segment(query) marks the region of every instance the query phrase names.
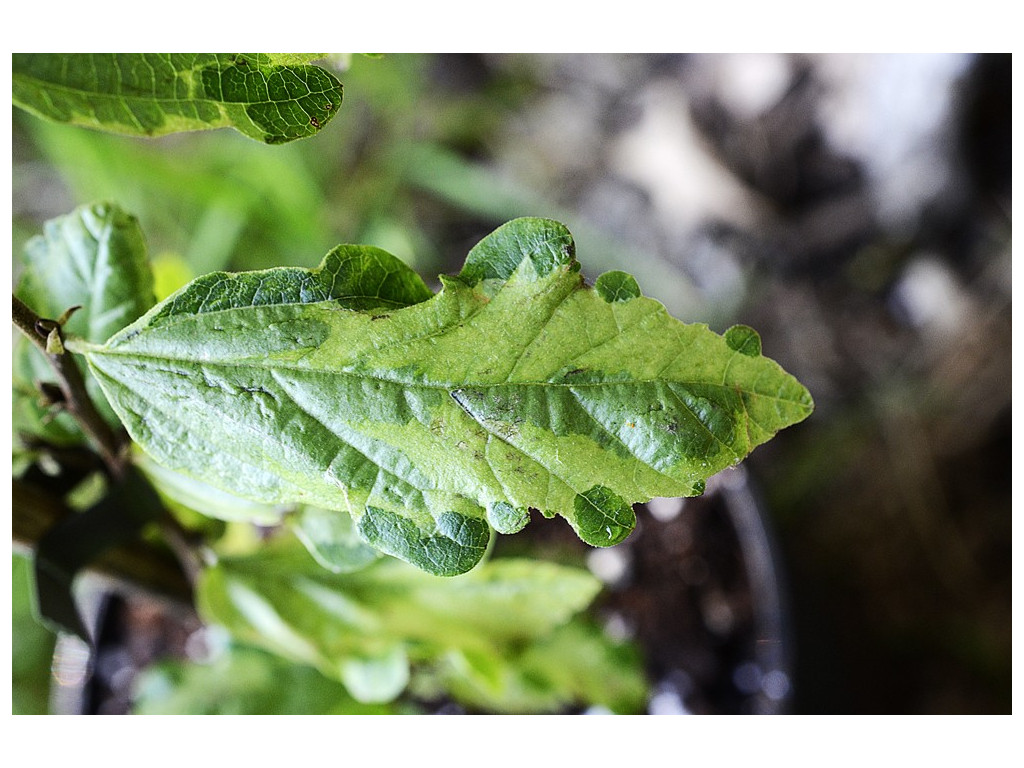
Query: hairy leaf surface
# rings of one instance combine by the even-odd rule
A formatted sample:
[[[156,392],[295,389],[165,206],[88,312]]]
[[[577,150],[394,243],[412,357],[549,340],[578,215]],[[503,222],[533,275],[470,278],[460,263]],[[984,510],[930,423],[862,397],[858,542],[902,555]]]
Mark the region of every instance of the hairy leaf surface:
[[[441,277],[442,290],[434,296],[411,270],[379,249],[339,246],[317,270],[282,269],[232,275],[214,274],[194,282],[100,347],[85,350],[99,380],[132,436],[158,461],[237,493],[272,503],[295,502],[351,512],[364,539],[377,548],[442,576],[465,572],[481,559],[493,527],[502,533],[520,530],[532,509],[563,516],[590,545],[611,546],[623,540],[636,524],[631,504],[655,496],[699,495],[707,477],[736,463],[780,429],[804,419],[813,409],[809,393],[773,361],[762,356],[755,332],[741,327],[722,337],[700,324],[686,325],[672,318],[659,302],[644,297],[628,274],[610,273],[588,287],[581,278],[570,233],[555,221],[520,218],[498,229],[474,247],[458,277]]]
[[[13,103],[43,118],[129,135],[157,136],[175,132],[231,127],[250,137],[273,145],[314,135],[335,115],[342,101],[343,86],[329,71],[304,63],[318,55],[274,54],[165,54],[141,53],[74,54],[13,54]]]

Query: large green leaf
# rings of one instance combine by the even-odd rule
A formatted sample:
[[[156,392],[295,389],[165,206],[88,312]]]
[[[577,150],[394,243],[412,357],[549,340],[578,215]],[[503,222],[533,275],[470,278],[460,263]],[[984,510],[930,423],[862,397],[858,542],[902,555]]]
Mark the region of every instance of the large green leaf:
[[[99,344],[146,312],[155,303],[152,273],[148,262],[146,245],[137,219],[114,204],[96,203],[77,208],[72,213],[47,221],[42,234],[34,237],[25,244],[24,265],[15,294],[43,318],[56,319],[72,306],[81,306],[64,325],[65,331]],[[54,380],[48,364],[26,339],[19,337],[14,346],[14,410],[17,426],[51,441],[64,444],[85,440],[80,429],[66,413],[51,421],[52,413],[40,403],[33,382]],[[86,384],[101,413],[113,424],[119,423],[92,377],[86,374]]]
[[[752,330],[739,326],[722,337],[700,324],[686,325],[671,317],[659,302],[641,296],[635,280],[620,272],[606,273],[590,288],[581,279],[570,234],[560,223],[540,219],[518,219],[498,229],[473,248],[459,277],[441,277],[442,291],[433,296],[410,270],[381,250],[352,246],[338,247],[317,270],[282,269],[234,275],[217,274],[195,281],[100,347],[80,345],[130,433],[157,461],[242,495],[270,502],[299,502],[352,513],[361,535],[375,547],[441,576],[464,572],[478,562],[489,542],[489,524],[501,532],[515,532],[527,522],[529,508],[565,517],[585,542],[606,547],[624,540],[636,523],[630,504],[653,497],[700,494],[708,476],[735,464],[779,429],[802,420],[813,410],[809,393],[773,361],[760,355],[760,341]]]
[[[328,71],[305,63],[319,55],[277,54],[166,54],[144,53],[71,54],[13,54],[13,103],[42,118],[130,135],[157,136],[175,132],[232,127],[250,137],[273,145],[314,135],[334,116],[342,101],[343,85]]]

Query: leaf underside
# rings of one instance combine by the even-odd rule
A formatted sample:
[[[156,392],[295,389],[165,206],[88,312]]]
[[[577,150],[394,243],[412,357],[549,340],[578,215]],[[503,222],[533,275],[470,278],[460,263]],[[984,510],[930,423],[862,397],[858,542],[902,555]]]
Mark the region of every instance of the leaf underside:
[[[274,145],[316,134],[336,113],[342,101],[343,86],[329,71],[304,63],[317,55],[239,54],[167,54],[139,53],[75,54],[13,54],[13,103],[42,118],[129,135],[158,136],[176,132],[231,127],[252,138]]]
[[[454,575],[471,569],[485,552],[492,528],[509,534],[525,526],[530,509],[564,517],[591,546],[611,546],[625,539],[636,523],[631,504],[658,496],[699,495],[708,476],[735,464],[778,431],[807,417],[814,406],[806,389],[761,352],[757,334],[741,325],[720,336],[703,325],[678,322],[623,273],[608,273],[588,287],[580,274],[570,233],[559,223],[541,219],[517,219],[496,230],[472,250],[460,275],[441,278],[442,290],[434,295],[413,271],[385,251],[362,246],[339,246],[315,270],[282,269],[236,274],[215,273],[195,281],[99,347],[85,347],[92,369],[133,438],[160,463],[243,496],[270,503],[301,503],[351,513],[361,536],[373,546],[438,575]]]

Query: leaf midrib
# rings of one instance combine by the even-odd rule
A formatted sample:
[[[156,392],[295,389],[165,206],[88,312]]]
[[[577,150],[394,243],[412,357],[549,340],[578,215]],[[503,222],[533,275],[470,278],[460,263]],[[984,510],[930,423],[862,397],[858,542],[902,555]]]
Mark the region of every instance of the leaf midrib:
[[[455,384],[420,382],[413,382],[360,372],[339,370],[317,369],[299,366],[284,360],[273,359],[274,365],[259,364],[259,358],[250,357],[228,362],[202,361],[189,357],[181,357],[97,348],[90,350],[89,354],[131,357],[148,360],[187,363],[199,367],[211,366],[293,371],[324,375],[341,376],[372,380],[414,388],[445,391],[449,393],[466,388],[484,389],[521,386],[558,387],[577,389],[621,385],[662,384],[678,384],[684,386],[709,386],[770,399],[775,401],[807,406],[799,401],[723,383],[717,383],[705,380],[685,380],[665,378],[591,382],[515,381],[506,381],[482,383],[468,382]]]
[[[13,78],[19,78],[28,85],[32,85],[39,89],[56,92],[62,92],[68,95],[83,95],[88,96],[90,100],[107,100],[117,102],[126,102],[137,100],[149,103],[172,103],[177,104],[204,103],[221,107],[237,106],[242,107],[267,104],[277,104],[285,102],[299,102],[299,98],[274,99],[247,101],[229,101],[213,98],[197,96],[190,96],[186,98],[167,97],[155,95],[141,94],[112,93],[108,91],[90,90],[86,88],[70,86],[21,74],[15,74]]]

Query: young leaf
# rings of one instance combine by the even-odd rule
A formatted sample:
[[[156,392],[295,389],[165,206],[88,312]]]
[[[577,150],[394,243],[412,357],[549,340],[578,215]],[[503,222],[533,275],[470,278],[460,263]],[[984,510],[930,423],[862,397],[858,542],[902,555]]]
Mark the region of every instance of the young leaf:
[[[79,207],[70,214],[46,221],[42,235],[31,238],[25,245],[24,266],[15,294],[42,317],[56,319],[72,306],[79,306],[64,325],[65,332],[99,344],[150,309],[155,302],[152,276],[143,235],[137,219],[111,203],[96,203]],[[84,441],[80,428],[64,413],[52,422],[48,420],[49,412],[38,404],[39,397],[33,390],[33,381],[51,381],[54,375],[47,364],[27,340],[20,337],[15,342],[14,359],[16,413],[25,414],[25,421],[37,423],[32,433],[62,444]],[[86,374],[86,385],[100,412],[113,424],[119,423],[92,378]]]
[[[144,238],[137,219],[112,203],[96,203],[80,207],[71,213],[45,222],[42,235],[31,238],[25,245],[24,268],[15,294],[41,316],[56,319],[71,306],[80,306],[63,327],[68,332],[99,344],[147,311],[155,303],[152,273],[149,266]]]
[[[809,392],[773,361],[760,355],[750,335],[733,332],[734,347],[702,324],[681,324],[620,273],[599,280],[597,291],[583,283],[569,231],[548,219],[518,219],[498,229],[473,248],[459,277],[441,277],[442,291],[433,297],[398,260],[373,248],[339,247],[314,271],[289,269],[202,277],[98,348],[80,346],[130,433],[156,460],[231,491],[269,502],[299,502],[352,513],[361,535],[373,546],[441,576],[465,572],[478,562],[489,541],[489,526],[506,533],[521,528],[529,508],[565,517],[585,542],[606,547],[624,540],[636,523],[630,504],[655,497],[700,494],[707,477],[738,462],[780,429],[804,419],[813,408]]]
[[[13,104],[43,118],[129,135],[157,136],[175,132],[231,127],[252,138],[274,145],[314,135],[334,116],[342,101],[343,85],[328,71],[304,62],[318,56],[273,54],[173,54],[133,53],[82,54],[13,54]]]

